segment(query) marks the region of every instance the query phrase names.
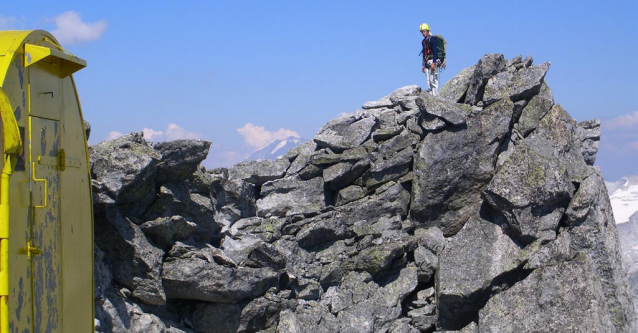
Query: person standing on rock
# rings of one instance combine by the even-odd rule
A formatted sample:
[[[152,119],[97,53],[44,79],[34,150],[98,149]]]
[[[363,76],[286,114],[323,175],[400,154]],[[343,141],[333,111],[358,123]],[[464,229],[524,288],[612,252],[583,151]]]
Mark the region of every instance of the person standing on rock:
[[[423,57],[422,60],[422,72],[426,74],[427,82],[429,88],[429,92],[434,96],[438,95],[439,78],[438,68],[437,67],[441,65],[441,61],[438,57],[439,51],[438,53],[437,44],[430,31],[429,25],[426,23],[420,24],[420,30],[424,38],[422,41],[422,49],[421,53]]]

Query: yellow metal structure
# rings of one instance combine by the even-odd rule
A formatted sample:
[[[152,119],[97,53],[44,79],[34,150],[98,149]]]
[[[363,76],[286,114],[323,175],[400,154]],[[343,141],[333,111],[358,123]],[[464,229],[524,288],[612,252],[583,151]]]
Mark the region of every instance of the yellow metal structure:
[[[4,156],[0,161],[2,173],[0,180],[0,333],[27,332],[92,332],[94,315],[93,284],[93,221],[88,152],[81,109],[72,74],[86,66],[86,62],[65,51],[49,33],[40,30],[30,31],[0,31],[0,111],[2,123],[0,141]]]

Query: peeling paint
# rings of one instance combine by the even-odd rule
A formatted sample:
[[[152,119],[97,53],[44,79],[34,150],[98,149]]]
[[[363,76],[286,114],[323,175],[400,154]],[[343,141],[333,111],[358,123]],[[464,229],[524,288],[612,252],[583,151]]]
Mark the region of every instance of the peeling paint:
[[[49,151],[49,156],[57,157],[58,156],[60,140],[59,139],[59,123],[54,121],[53,126],[54,141],[50,153]]]
[[[46,148],[47,144],[46,131],[46,127],[42,127],[40,131],[41,131],[40,142],[40,151],[44,156],[44,152],[48,151],[47,150]]]
[[[21,311],[23,306],[24,298],[24,284],[23,279],[24,278],[20,277],[19,282],[18,305],[16,311],[16,317],[19,322],[21,315]]]
[[[34,312],[35,320],[35,332],[41,332],[42,312],[42,304],[41,300],[43,299],[42,280],[38,277],[41,277],[43,272],[42,271],[41,263],[39,261],[36,263],[34,263],[35,268],[34,273],[33,286],[34,284],[34,292],[35,314]]]
[[[20,83],[20,88],[23,89],[23,73],[22,58],[18,56],[19,57],[14,57],[14,63],[16,67],[18,72],[18,76]]]
[[[14,116],[16,119],[16,121],[20,121],[22,113],[20,106],[17,106],[14,112]]]
[[[55,220],[55,216],[54,218],[53,213],[52,211],[48,211],[45,216],[45,224],[47,224],[47,226],[50,222],[54,222]],[[55,204],[54,201],[53,204]]]
[[[34,223],[32,231],[34,235],[34,242],[41,250],[42,254],[34,257],[33,266],[35,271],[33,276],[34,310],[34,326],[36,332],[45,331],[56,331],[60,323],[61,279],[60,223],[59,219],[60,199],[60,175],[56,166],[48,165],[40,165],[37,171],[38,177],[46,179],[48,186],[47,192],[43,194],[47,197],[48,203],[46,207],[36,209]],[[40,139],[38,147],[40,151],[32,153],[38,156],[57,157],[60,143],[58,122],[46,121],[39,130]]]

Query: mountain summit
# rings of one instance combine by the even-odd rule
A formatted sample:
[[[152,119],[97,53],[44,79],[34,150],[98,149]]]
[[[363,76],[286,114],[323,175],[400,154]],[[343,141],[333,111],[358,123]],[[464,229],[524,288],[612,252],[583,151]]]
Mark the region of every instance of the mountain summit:
[[[534,65],[531,58],[506,60],[501,54],[487,54],[473,66],[458,73],[435,98],[416,86],[402,87],[382,99],[364,104],[361,110],[329,121],[311,141],[304,142],[277,160],[257,160],[208,171],[200,165],[211,143],[195,140],[149,145],[140,134],[131,134],[115,141],[91,147],[95,218],[97,331],[221,332],[635,332],[635,314],[610,203],[600,170],[593,166],[600,137],[600,121],[577,122],[555,101],[545,78],[550,63]]]
[[[297,146],[303,142],[308,140],[296,137],[290,136],[284,139],[275,140],[266,146],[253,152],[246,160],[274,160],[284,155],[291,149]]]

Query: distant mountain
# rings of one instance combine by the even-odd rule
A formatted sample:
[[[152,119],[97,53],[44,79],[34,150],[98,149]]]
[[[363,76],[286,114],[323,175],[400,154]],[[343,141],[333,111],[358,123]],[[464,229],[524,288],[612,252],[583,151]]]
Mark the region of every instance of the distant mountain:
[[[605,182],[608,190],[613,211],[616,223],[623,223],[628,222],[631,216],[638,211],[638,175],[629,175],[631,176],[624,177],[615,182]]]
[[[268,145],[252,153],[246,160],[274,160],[280,156],[284,155],[291,149],[308,140],[303,139],[295,137],[292,136],[282,140],[276,140],[272,142]]]

